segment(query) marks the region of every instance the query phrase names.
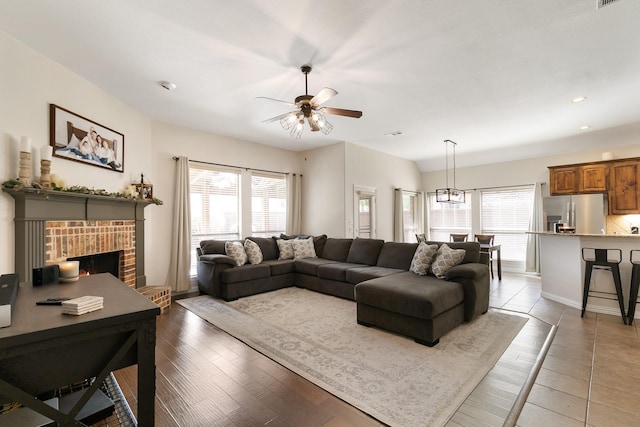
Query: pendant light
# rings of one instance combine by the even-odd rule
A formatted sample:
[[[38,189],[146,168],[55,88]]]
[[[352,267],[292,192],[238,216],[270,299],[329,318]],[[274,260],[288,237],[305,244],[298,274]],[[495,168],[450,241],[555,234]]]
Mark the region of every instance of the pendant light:
[[[446,179],[446,188],[436,189],[436,202],[451,203],[457,204],[465,202],[465,191],[456,189],[455,174],[455,150],[457,143],[449,139],[444,140],[445,144]],[[449,179],[448,156],[448,149],[450,143],[453,148],[453,187],[449,187]]]

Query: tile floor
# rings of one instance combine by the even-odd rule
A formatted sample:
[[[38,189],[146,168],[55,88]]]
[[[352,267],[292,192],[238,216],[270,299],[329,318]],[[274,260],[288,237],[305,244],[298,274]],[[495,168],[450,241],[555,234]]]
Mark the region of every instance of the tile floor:
[[[640,426],[640,340],[638,332],[640,321],[636,320],[632,326],[624,325],[620,317],[588,312],[581,319],[580,311],[541,297],[539,278],[525,275],[505,274],[502,281],[493,280],[490,301],[492,307],[526,313],[547,323],[557,325],[558,329],[541,369],[518,418],[517,425],[522,427],[535,426]]]

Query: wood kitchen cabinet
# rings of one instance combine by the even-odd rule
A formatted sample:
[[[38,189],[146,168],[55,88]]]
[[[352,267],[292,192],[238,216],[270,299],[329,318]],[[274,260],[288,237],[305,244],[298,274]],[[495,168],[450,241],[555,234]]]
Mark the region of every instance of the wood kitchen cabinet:
[[[640,214],[640,161],[635,159],[630,161],[611,163],[609,167],[609,189],[608,193],[609,209],[609,214]]]
[[[578,194],[597,193],[605,193],[608,189],[608,183],[609,163],[597,163],[584,165],[578,167]]]
[[[559,167],[549,167],[550,175],[550,195],[565,195],[578,194],[578,183],[579,179],[577,166],[570,166],[566,167],[563,166]]]

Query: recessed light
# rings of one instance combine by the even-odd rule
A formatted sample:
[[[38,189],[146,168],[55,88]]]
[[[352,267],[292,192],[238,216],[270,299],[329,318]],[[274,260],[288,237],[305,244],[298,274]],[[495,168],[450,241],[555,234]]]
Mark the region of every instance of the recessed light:
[[[176,85],[170,82],[166,81],[158,81],[157,83],[162,87],[167,90],[172,90],[176,88]]]
[[[586,130],[591,128],[592,127],[588,125],[584,125],[579,128],[581,130]]]
[[[584,97],[576,97],[571,100],[571,103],[579,103],[584,101],[588,98]]]

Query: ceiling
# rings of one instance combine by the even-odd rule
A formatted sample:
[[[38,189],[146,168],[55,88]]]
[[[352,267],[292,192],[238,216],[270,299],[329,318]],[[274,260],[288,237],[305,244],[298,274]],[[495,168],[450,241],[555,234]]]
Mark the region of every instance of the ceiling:
[[[576,145],[576,135],[595,133],[640,122],[640,0],[618,0],[598,10],[596,0],[484,0],[321,0],[188,0],[3,0],[0,4],[0,30],[8,34],[156,120],[296,151],[302,151],[344,141],[416,161],[421,171],[443,169],[446,139],[455,140],[458,167],[595,148]],[[302,64],[312,64],[308,93],[314,94],[327,85],[340,93],[323,105],[364,111],[362,119],[328,116],[335,129],[328,136],[306,129],[297,141],[276,122],[261,122],[292,109],[285,104],[256,98],[261,96],[290,101],[305,92]],[[178,86],[170,92],[157,84],[164,79]],[[588,139],[602,148],[617,141]],[[570,103],[577,96],[588,97],[583,103]]]

